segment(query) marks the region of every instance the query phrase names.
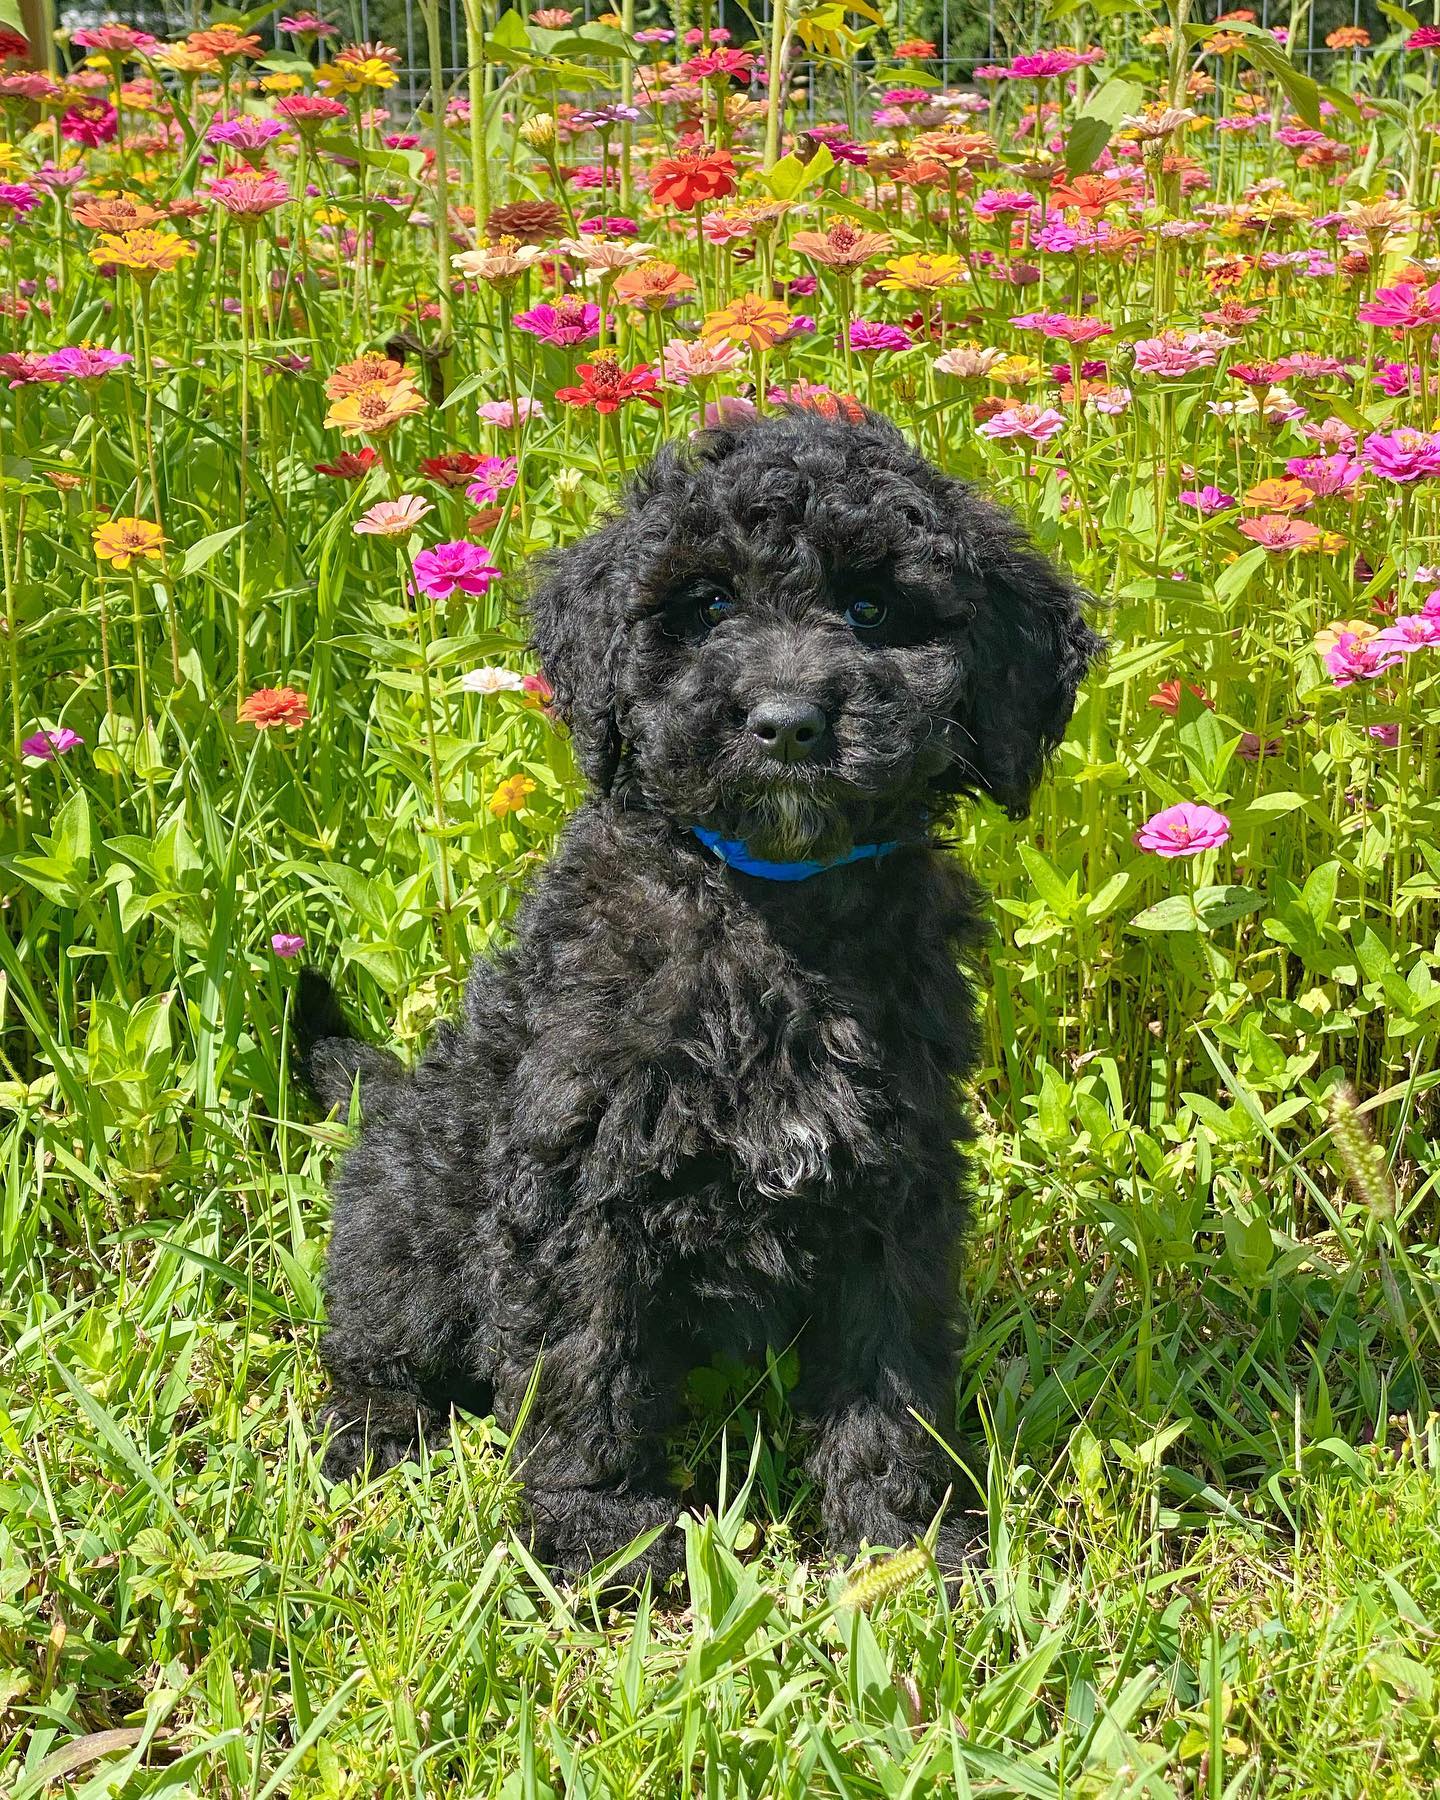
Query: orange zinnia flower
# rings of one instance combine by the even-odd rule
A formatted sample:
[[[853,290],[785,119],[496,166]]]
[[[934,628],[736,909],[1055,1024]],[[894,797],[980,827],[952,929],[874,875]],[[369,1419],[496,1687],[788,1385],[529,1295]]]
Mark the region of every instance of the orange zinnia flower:
[[[128,569],[136,559],[158,559],[163,555],[164,535],[158,524],[135,517],[125,516],[108,520],[95,528],[92,535],[96,558],[120,570]]]
[[[1302,511],[1315,501],[1314,492],[1299,480],[1287,477],[1265,479],[1254,485],[1244,494],[1244,504],[1263,512],[1286,513]]]
[[[237,709],[237,720],[254,726],[261,731],[282,727],[293,730],[299,728],[309,721],[311,714],[307,695],[289,686],[276,688],[261,688],[250,695]]]
[[[615,283],[613,291],[615,298],[622,303],[657,308],[663,307],[669,300],[694,290],[696,285],[693,278],[668,261],[657,260],[644,263],[621,274]]]
[[[259,56],[262,47],[260,37],[255,34],[247,34],[234,24],[220,24],[210,28],[191,32],[186,39],[187,46],[197,53],[223,61],[243,56]]]
[[[376,353],[367,353],[339,366],[327,378],[325,389],[327,399],[336,400],[374,384],[392,385],[409,379],[404,366],[398,360]]]
[[[706,317],[701,333],[702,338],[709,340],[719,338],[757,350],[768,350],[787,334],[793,323],[792,315],[784,303],[756,294],[741,296]]]
[[[325,426],[353,435],[379,435],[391,429],[405,419],[425,409],[426,403],[422,395],[407,380],[393,383],[371,382],[333,401],[324,421]]]
[[[164,216],[160,210],[127,192],[121,194],[78,198],[72,208],[72,216],[78,224],[88,229],[105,231],[119,234],[157,224]]]

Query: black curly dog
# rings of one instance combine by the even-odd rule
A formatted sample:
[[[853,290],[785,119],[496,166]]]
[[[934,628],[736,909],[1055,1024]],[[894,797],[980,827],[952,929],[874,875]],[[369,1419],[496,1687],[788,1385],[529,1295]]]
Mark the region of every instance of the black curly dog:
[[[1077,591],[1003,512],[921,460],[889,423],[792,411],[664,449],[630,489],[617,517],[543,566],[533,601],[534,642],[592,790],[521,909],[513,947],[474,968],[461,1019],[443,1026],[414,1072],[350,1037],[327,984],[310,974],[296,1010],[303,1071],[325,1105],[346,1104],[358,1077],[365,1125],[338,1178],[323,1356],[333,1377],[326,1472],[397,1463],[458,1404],[513,1423],[540,1369],[518,1455],[537,1546],[571,1576],[677,1515],[661,1452],[688,1370],[712,1356],[800,1342],[799,1410],[831,1548],[902,1544],[929,1527],[957,1470],[923,1423],[953,1428],[966,1123],[958,1082],[976,1062],[975,1000],[962,966],[983,932],[977,890],[935,838],[953,795],[984,792],[1020,816],[1101,642],[1084,623]],[[678,1566],[679,1532],[663,1532],[645,1558],[657,1577]],[[942,1526],[941,1559],[958,1561],[973,1533],[951,1518]]]

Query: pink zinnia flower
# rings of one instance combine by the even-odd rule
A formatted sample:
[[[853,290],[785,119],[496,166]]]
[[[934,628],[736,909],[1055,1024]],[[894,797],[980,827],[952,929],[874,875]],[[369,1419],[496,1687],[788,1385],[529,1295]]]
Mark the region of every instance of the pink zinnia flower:
[[[433,599],[448,600],[457,592],[478,597],[484,595],[502,573],[492,560],[488,548],[465,539],[441,544],[420,553],[414,560],[415,583],[418,590]]]
[[[260,118],[246,115],[237,118],[213,121],[207,129],[206,136],[208,141],[244,150],[262,150],[285,133],[285,125],[281,120]]]
[[[1362,638],[1351,632],[1342,632],[1334,643],[1323,654],[1323,662],[1337,687],[1345,687],[1360,679],[1373,679],[1401,661],[1405,653],[1395,647],[1379,645],[1376,638]]]
[[[486,456],[480,458],[466,491],[467,498],[477,506],[497,505],[501,491],[515,487],[518,478],[518,463],[515,457]]]
[[[1372,641],[1374,645],[1406,655],[1416,650],[1440,645],[1440,618],[1423,612],[1419,614],[1399,616],[1377,634]]]
[[[1365,440],[1360,453],[1366,467],[1382,478],[1399,483],[1408,483],[1440,474],[1440,433],[1426,433],[1410,428],[1404,428],[1388,433],[1371,433]]]
[[[978,427],[979,434],[992,439],[1006,439],[1021,437],[1037,443],[1046,442],[1064,429],[1066,424],[1064,415],[1054,409],[1025,404],[1006,408],[992,416]]]
[[[291,198],[290,189],[279,175],[246,169],[242,169],[209,183],[206,189],[209,198],[227,212],[243,221],[254,221],[286,204]]]
[[[431,503],[423,497],[412,494],[404,494],[394,499],[378,502],[355,522],[352,529],[356,534],[392,537],[408,535],[432,509]]]
[[[1342,453],[1331,456],[1289,458],[1286,463],[1286,474],[1304,483],[1318,499],[1340,495],[1349,496],[1364,473],[1358,458]]]
[[[665,344],[662,357],[662,371],[664,379],[673,385],[683,387],[730,372],[744,365],[746,358],[744,352],[724,339],[718,338],[711,340],[671,340]]]
[[[67,754],[84,744],[84,740],[70,728],[62,726],[53,731],[41,730],[22,741],[21,750],[24,757],[33,761],[50,761]]]
[[[1235,496],[1224,492],[1213,484],[1207,484],[1201,488],[1182,490],[1177,497],[1181,504],[1191,507],[1207,515],[1233,508],[1238,503]]]
[[[48,355],[44,360],[51,371],[64,378],[86,381],[99,379],[131,362],[132,354],[94,346],[65,347]]]
[[[1113,327],[1097,319],[1061,313],[1043,311],[1010,318],[1010,323],[1020,329],[1039,331],[1048,338],[1057,339],[1077,345],[1088,343],[1113,332]],[[1068,369],[1064,378],[1069,379]]]
[[[1440,281],[1425,287],[1406,281],[1392,287],[1378,289],[1374,299],[1360,306],[1356,316],[1360,321],[1400,331],[1415,331],[1440,326]]]
[[[1230,822],[1227,816],[1207,806],[1191,802],[1182,802],[1152,816],[1136,835],[1134,841],[1138,847],[1166,858],[1189,856],[1224,844],[1230,836]]]
[[[521,422],[545,418],[543,404],[532,398],[521,395],[514,406],[509,400],[497,400],[481,402],[477,408],[478,416],[483,422],[504,429],[514,429],[517,413]]]
[[[1134,368],[1136,373],[1147,374],[1162,378],[1177,378],[1215,365],[1219,347],[1208,340],[1221,334],[1183,333],[1169,328],[1153,338],[1137,340],[1134,346]]]
[[[0,212],[7,212],[16,218],[22,217],[34,209],[39,203],[39,196],[31,185],[23,183],[0,183]]]
[[[600,320],[599,305],[567,295],[554,304],[543,302],[513,317],[514,326],[552,347],[570,347],[589,342],[598,336]]]
[[[271,947],[274,954],[282,959],[289,960],[299,955],[306,945],[306,939],[303,934],[274,933],[271,938]]]

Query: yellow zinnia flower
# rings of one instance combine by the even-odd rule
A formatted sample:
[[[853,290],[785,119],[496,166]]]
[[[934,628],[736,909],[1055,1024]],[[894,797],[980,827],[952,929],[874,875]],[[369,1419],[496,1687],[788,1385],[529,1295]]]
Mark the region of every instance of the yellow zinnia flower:
[[[536,790],[536,782],[528,776],[518,774],[500,782],[488,804],[488,810],[497,818],[502,818],[523,808],[529,795]]]
[[[324,421],[326,427],[337,429],[348,435],[379,435],[391,429],[403,420],[425,409],[426,401],[408,380],[397,382],[371,382],[343,395],[332,403]]]
[[[877,286],[886,291],[933,291],[949,287],[963,278],[966,272],[963,259],[956,254],[918,252],[895,257],[883,265],[883,274]]]
[[[757,350],[768,350],[790,331],[793,323],[791,312],[782,302],[754,294],[741,296],[706,317],[700,336],[707,341],[721,339]]]
[[[182,259],[196,255],[195,246],[173,232],[163,229],[141,228],[118,234],[105,231],[88,254],[97,267],[111,264],[131,270],[138,278],[148,280],[158,273],[173,271]]]

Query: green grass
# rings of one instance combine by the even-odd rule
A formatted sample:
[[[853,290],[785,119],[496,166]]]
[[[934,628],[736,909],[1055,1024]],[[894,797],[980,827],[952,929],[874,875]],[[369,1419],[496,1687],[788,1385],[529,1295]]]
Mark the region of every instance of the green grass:
[[[556,1592],[517,1536],[503,1436],[482,1420],[457,1425],[452,1448],[355,1491],[323,1486],[305,1421],[321,1389],[315,1347],[324,1173],[341,1129],[298,1123],[282,1103],[273,1122],[275,1159],[239,1158],[186,1218],[84,1222],[67,1202],[84,1178],[40,1108],[22,1108],[4,1140],[7,1350],[0,1371],[0,1688],[7,1705],[3,1777],[15,1798],[42,1794],[62,1771],[77,1795],[1034,1795],[1422,1795],[1440,1779],[1440,1424],[1395,1417],[1422,1369],[1396,1354],[1376,1280],[1346,1272],[1322,1237],[1298,1244],[1248,1293],[1208,1257],[1168,1265],[1154,1224],[989,1140],[970,1297],[976,1319],[963,1408],[987,1485],[991,1566],[950,1592],[924,1567],[866,1608],[844,1604],[845,1576],[823,1560],[790,1438],[784,1356],[762,1371],[709,1371],[675,1462],[720,1495],[717,1513],[688,1525],[688,1583],[613,1611],[591,1590]]]

